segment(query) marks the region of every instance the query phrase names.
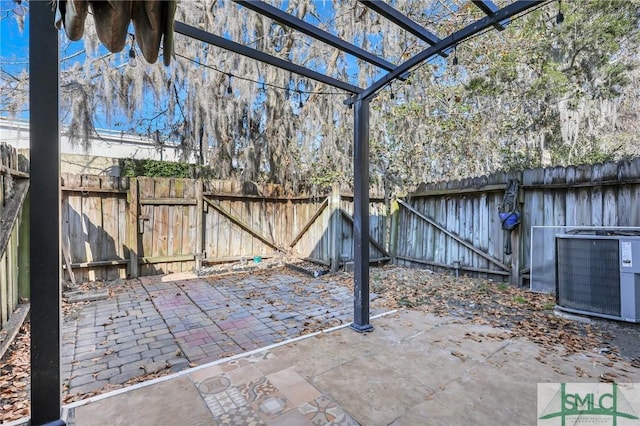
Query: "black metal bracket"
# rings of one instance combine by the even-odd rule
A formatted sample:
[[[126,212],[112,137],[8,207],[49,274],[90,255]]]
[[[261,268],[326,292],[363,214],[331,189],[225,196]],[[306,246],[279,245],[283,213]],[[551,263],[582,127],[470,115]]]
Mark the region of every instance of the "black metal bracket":
[[[359,333],[365,333],[374,331],[374,327],[370,324],[363,325],[359,325],[355,323],[349,324],[349,328]]]

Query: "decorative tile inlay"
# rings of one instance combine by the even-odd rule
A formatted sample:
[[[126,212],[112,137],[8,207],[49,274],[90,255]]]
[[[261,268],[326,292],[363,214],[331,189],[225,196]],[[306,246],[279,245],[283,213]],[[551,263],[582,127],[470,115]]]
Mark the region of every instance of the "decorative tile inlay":
[[[237,369],[243,366],[249,365],[249,360],[248,362],[246,358],[239,358],[220,365],[223,371],[227,372],[230,371]]]
[[[361,426],[355,420],[345,413],[343,413],[343,414],[339,416],[334,420],[326,425],[324,426]]]
[[[247,405],[247,401],[242,396],[237,388],[233,387],[230,387],[224,391],[214,394],[202,394],[204,400],[214,416],[219,416],[223,414],[228,413],[236,409]]]
[[[273,397],[265,397],[260,403],[259,408],[261,412],[269,416],[272,416],[280,414],[285,410],[286,404],[286,400],[281,398]]]
[[[225,390],[230,386],[231,382],[227,377],[221,376],[216,376],[204,380],[197,385],[199,391],[204,394],[215,394],[221,392]]]
[[[250,363],[257,363],[270,359],[275,358],[275,354],[274,354],[270,352],[266,351],[264,352],[260,352],[249,356],[245,359]]]
[[[308,419],[315,425],[322,426],[334,421],[344,414],[344,411],[335,403],[325,396],[321,396],[313,400],[300,406],[299,409],[305,416]]]
[[[293,408],[294,408],[284,395],[278,392],[276,392],[261,397],[257,400],[249,404],[265,422],[269,422],[282,415]]]
[[[274,393],[278,391],[276,387],[268,381],[266,377],[260,377],[241,388],[241,392],[243,397],[249,402],[253,402],[263,397]]]
[[[266,426],[266,423],[247,405],[215,417],[220,426],[235,426],[239,425],[256,426]]]

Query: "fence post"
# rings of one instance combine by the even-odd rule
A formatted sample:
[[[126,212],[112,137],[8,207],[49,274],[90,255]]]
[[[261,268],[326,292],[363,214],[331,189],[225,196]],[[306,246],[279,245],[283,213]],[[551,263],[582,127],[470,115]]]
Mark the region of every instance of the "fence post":
[[[129,209],[128,234],[127,239],[129,247],[129,274],[130,278],[135,278],[139,276],[139,266],[138,261],[140,244],[139,246],[139,217],[138,182],[137,177],[131,177],[129,180],[129,195],[128,193]]]
[[[18,294],[20,298],[26,299],[30,299],[30,262],[29,258],[30,248],[30,228],[29,211],[30,195],[28,194],[25,198],[22,207],[19,229],[18,262]]]
[[[334,183],[328,200],[329,222],[329,237],[330,259],[330,267],[332,272],[337,272],[339,268],[339,264],[341,257],[339,240],[340,232],[340,225],[341,221],[340,208],[341,199],[340,192],[340,186],[338,183]]]
[[[196,219],[196,227],[195,270],[198,271],[202,269],[203,247],[204,228],[203,223],[204,208],[203,191],[203,182],[202,178],[198,178],[196,185],[196,208],[197,212]]]
[[[392,265],[397,263],[396,255],[397,257],[398,232],[400,211],[399,206],[397,199],[394,199],[390,205],[391,213],[390,211],[391,219],[390,231],[389,244],[389,252],[391,259]]]
[[[511,258],[511,269],[510,284],[514,286],[519,286],[520,280],[520,229],[521,228],[517,227],[508,234],[510,234],[512,251]]]

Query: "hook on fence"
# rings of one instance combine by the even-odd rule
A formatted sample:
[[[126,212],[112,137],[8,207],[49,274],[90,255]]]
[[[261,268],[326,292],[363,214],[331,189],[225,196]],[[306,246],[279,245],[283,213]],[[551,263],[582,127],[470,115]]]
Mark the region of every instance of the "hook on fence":
[[[517,229],[520,224],[520,213],[517,208],[517,198],[519,186],[519,183],[517,179],[510,179],[506,189],[502,204],[499,208],[499,215],[503,230],[507,231],[507,236],[505,241],[504,252],[507,256],[512,254],[511,237],[511,232],[515,229]]]

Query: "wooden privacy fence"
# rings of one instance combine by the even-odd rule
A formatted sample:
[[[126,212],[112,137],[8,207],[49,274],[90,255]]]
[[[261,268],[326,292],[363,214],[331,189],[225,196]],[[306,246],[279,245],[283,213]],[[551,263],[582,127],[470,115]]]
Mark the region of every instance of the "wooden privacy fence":
[[[511,173],[497,173],[489,176],[427,185],[406,197],[399,199],[393,215],[394,242],[391,255],[400,265],[427,265],[437,269],[466,271],[474,275],[495,278],[509,278],[514,283],[520,283],[522,278],[527,278],[531,262],[530,244],[532,226],[640,226],[640,159],[616,163],[535,169]],[[502,203],[507,183],[511,179],[518,179],[520,187],[518,198],[519,209],[522,214],[520,227],[509,236],[502,228],[497,209]],[[506,238],[511,238],[513,253],[507,256],[504,249]]]
[[[98,176],[63,174],[61,180],[62,194],[61,198],[62,244],[67,278],[71,269],[80,281],[100,279],[111,279],[125,277],[130,253],[127,238],[128,210],[127,203],[128,179]]]
[[[63,174],[62,178],[63,250],[65,257],[66,278],[71,278],[70,270],[78,281],[101,280],[194,270],[205,264],[269,257],[280,254],[306,258],[336,269],[339,263],[353,259],[353,195],[342,193],[336,186],[329,195],[313,196],[309,195],[285,196],[277,185],[262,186],[232,181],[216,181],[162,178],[121,178]],[[370,201],[370,248],[373,261],[390,260],[387,248],[388,224],[383,199],[372,197]]]
[[[336,186],[328,196],[279,196],[276,185],[259,189],[229,181],[215,181],[209,183],[204,194],[205,206],[205,245],[206,261],[212,262],[271,255],[280,252],[307,258],[323,264],[337,266],[341,258],[353,259],[353,235],[352,226],[353,196],[348,194],[341,194]],[[389,256],[384,248],[387,223],[384,219],[384,204],[381,199],[372,199],[370,206],[374,217],[369,225],[372,256],[378,259]]]
[[[0,182],[1,186],[0,193],[0,329],[4,326],[21,299],[29,299],[29,267],[28,258],[29,254],[28,237],[28,203],[25,203],[29,186],[27,161],[19,157],[15,149],[4,143],[0,143],[0,165],[1,169]]]
[[[258,185],[229,181],[153,178],[119,178],[72,175],[63,175],[63,243],[68,254],[68,266],[83,280],[107,279],[199,269],[203,264],[269,257],[279,254],[308,258],[336,270],[341,262],[353,260],[353,196],[334,187],[330,194],[285,196],[276,185]],[[372,261],[392,260],[401,265],[425,265],[436,269],[465,271],[474,275],[521,282],[521,278],[529,278],[531,226],[640,226],[640,159],[632,161],[575,167],[538,169],[428,185],[393,204],[392,215],[388,217],[384,200],[373,195],[370,200],[370,248]],[[498,212],[509,179],[519,180],[518,206],[522,214],[520,228],[509,234],[502,230]],[[505,254],[506,238],[511,240],[513,253]]]

